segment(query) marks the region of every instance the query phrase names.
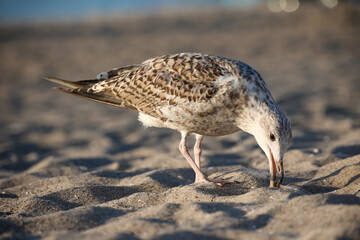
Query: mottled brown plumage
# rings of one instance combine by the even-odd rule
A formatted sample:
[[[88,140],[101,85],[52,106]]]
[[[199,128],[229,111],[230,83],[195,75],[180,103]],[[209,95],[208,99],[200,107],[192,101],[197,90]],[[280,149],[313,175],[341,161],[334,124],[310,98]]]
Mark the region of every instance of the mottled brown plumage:
[[[254,135],[259,144],[265,152],[269,159],[270,169],[273,182],[274,178],[274,158],[273,151],[277,151],[276,156],[278,166],[282,165],[282,157],[291,141],[291,129],[290,124],[283,113],[277,108],[271,95],[260,74],[251,67],[242,62],[220,57],[197,53],[181,53],[152,58],[140,64],[121,67],[99,74],[97,79],[72,82],[51,78],[46,79],[65,85],[70,88],[56,88],[62,91],[96,101],[134,110],[139,112],[139,119],[145,126],[164,127],[179,131],[182,135],[180,150],[195,171],[197,181],[209,181],[200,170],[200,149],[195,149],[195,155],[196,165],[187,151],[186,144],[186,138],[189,133],[197,134],[196,148],[200,148],[202,136],[219,136],[232,133],[241,129]],[[271,144],[265,143],[263,131],[258,130],[268,128],[268,134],[276,134],[278,139],[282,141],[280,145],[271,150]]]

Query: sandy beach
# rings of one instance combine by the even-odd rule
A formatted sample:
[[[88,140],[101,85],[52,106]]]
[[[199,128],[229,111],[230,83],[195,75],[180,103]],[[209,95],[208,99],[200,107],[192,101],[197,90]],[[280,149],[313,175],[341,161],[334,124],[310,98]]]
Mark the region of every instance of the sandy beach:
[[[24,25],[0,24],[0,132],[0,239],[269,239],[360,239],[360,33],[360,4],[339,4],[334,10],[314,5],[303,4],[296,13],[271,13],[263,6],[248,10],[208,9],[103,19],[91,19],[74,22],[42,23]],[[188,51],[202,52],[244,61],[259,71],[265,80],[279,108],[287,115],[293,126],[293,144],[284,157],[285,178],[281,188],[269,188],[268,161],[253,137],[243,132],[220,137],[208,137],[204,138],[202,159],[205,173],[211,178],[221,178],[238,181],[221,188],[210,184],[193,184],[195,174],[178,150],[180,133],[167,129],[145,128],[139,123],[135,112],[81,99],[53,90],[54,84],[42,80],[40,76],[53,76],[71,80],[95,78],[99,73],[115,67],[141,62],[153,56]],[[192,138],[188,143],[189,149],[195,143]]]

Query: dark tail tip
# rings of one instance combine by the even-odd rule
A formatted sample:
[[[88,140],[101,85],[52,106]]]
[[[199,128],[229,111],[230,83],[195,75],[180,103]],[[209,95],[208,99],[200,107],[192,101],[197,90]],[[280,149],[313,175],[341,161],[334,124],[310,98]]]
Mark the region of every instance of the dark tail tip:
[[[72,93],[72,89],[68,88],[54,87],[53,88],[53,89],[61,91],[67,93]]]

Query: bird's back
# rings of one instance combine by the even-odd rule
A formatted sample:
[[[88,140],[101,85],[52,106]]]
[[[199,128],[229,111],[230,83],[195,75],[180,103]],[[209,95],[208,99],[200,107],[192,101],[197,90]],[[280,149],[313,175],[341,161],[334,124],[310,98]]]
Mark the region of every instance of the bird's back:
[[[159,126],[199,133],[203,135],[225,135],[239,130],[234,121],[234,117],[249,100],[251,86],[257,87],[253,78],[260,78],[259,88],[267,91],[265,83],[261,86],[263,81],[254,69],[243,63],[225,58],[196,53],[179,53],[181,54],[165,55],[147,60],[138,65],[132,65],[110,70],[99,75],[97,80],[85,82],[86,84],[68,89],[59,89],[69,93],[97,101],[137,111],[141,113],[140,119],[147,125]]]

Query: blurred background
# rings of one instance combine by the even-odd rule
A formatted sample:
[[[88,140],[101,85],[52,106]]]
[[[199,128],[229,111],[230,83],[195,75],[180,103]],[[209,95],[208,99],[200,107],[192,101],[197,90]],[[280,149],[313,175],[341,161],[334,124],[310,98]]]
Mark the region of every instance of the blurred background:
[[[360,59],[359,42],[360,10],[359,1],[322,0],[314,1],[282,0],[255,1],[215,0],[182,1],[178,0],[130,1],[100,0],[56,1],[34,0],[1,0],[0,5],[0,122],[0,178],[27,170],[47,158],[65,159],[83,157],[119,160],[123,154],[143,146],[158,146],[151,151],[147,151],[146,156],[163,152],[173,151],[172,155],[177,155],[178,133],[168,130],[143,129],[136,120],[136,113],[76,98],[52,90],[53,84],[41,80],[40,76],[52,76],[73,80],[93,78],[99,73],[115,67],[141,62],[153,56],[186,51],[196,51],[241,60],[251,65],[262,74],[279,106],[291,120],[294,128],[294,149],[301,149],[305,151],[332,155],[334,160],[359,153],[360,145],[358,137],[360,109]],[[241,133],[216,140],[212,138],[205,141],[205,148],[223,152],[221,156],[208,153],[208,166],[216,164],[212,159],[218,158],[229,159],[233,165],[263,156],[258,148],[253,148],[245,158],[239,153],[227,152],[226,148],[247,137]],[[125,161],[121,169],[128,169]]]
[[[252,8],[256,7],[261,4],[265,4],[269,11],[276,13],[284,11],[290,13],[297,11],[302,3],[309,2],[327,8],[334,8],[339,4],[339,0],[255,0],[163,0],[154,0],[150,1],[144,0],[124,0],[120,1],[112,0],[82,0],[76,1],[66,0],[59,2],[40,0],[35,0],[30,2],[25,0],[3,0],[0,4],[0,21],[7,21],[25,22],[30,21],[49,21],[82,19],[92,17],[106,18],[114,16],[125,15],[137,15],[149,13],[155,13],[163,11],[184,11],[194,9],[200,10],[204,8],[235,8],[239,9]],[[357,0],[349,0],[346,2],[357,2]],[[346,0],[340,0],[342,3]]]

